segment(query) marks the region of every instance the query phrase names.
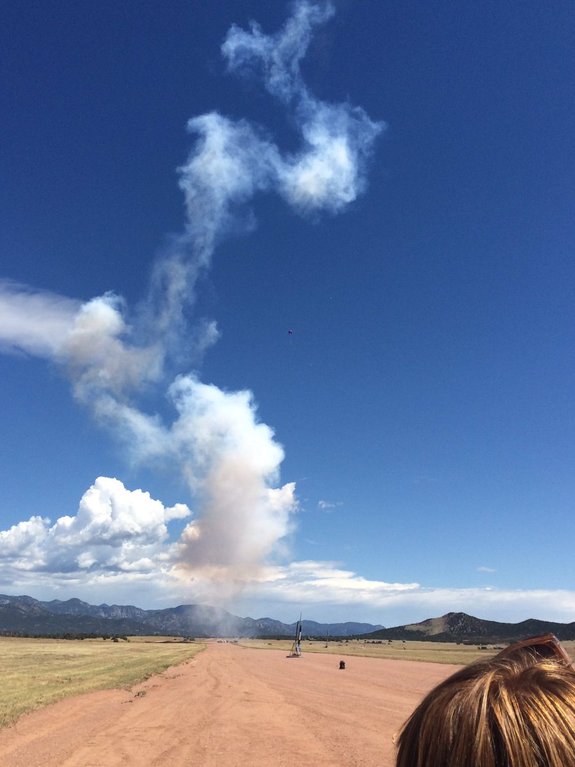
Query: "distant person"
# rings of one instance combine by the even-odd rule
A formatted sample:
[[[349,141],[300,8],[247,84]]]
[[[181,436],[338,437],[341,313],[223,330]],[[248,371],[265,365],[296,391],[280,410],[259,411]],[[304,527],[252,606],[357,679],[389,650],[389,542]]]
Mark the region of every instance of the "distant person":
[[[431,691],[418,706],[404,725],[398,739],[397,767],[575,767],[575,671],[568,655],[552,634],[525,640],[509,646],[491,659],[474,663],[458,671]]]

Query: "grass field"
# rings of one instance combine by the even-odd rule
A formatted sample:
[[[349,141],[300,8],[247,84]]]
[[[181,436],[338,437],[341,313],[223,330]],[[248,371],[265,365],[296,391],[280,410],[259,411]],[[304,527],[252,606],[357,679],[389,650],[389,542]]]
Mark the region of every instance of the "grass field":
[[[502,645],[487,645],[485,649],[478,649],[478,645],[462,645],[451,643],[393,640],[390,644],[386,642],[378,643],[360,640],[338,641],[304,641],[302,643],[302,652],[329,653],[344,656],[363,656],[401,660],[434,662],[439,663],[465,665],[481,658],[487,658],[495,654]],[[281,649],[289,653],[293,642],[286,640],[240,640],[241,646],[263,649]],[[575,640],[562,643],[571,657],[575,657]]]
[[[206,647],[203,643],[185,643],[176,638],[141,637],[131,638],[129,642],[120,641],[31,639],[0,637],[0,727],[10,724],[24,713],[69,696],[102,689],[128,687],[172,666],[184,662]],[[357,656],[465,665],[479,658],[486,658],[498,652],[495,646],[489,644],[486,649],[452,643],[440,643],[394,640],[391,644],[368,642],[362,640],[334,641],[303,641],[302,652],[329,653],[343,657]],[[288,654],[292,645],[291,641],[250,640],[246,639],[239,642],[243,647],[281,650]],[[575,657],[575,641],[563,643],[571,657]]]
[[[32,639],[0,637],[0,726],[8,725],[24,713],[72,695],[103,689],[130,686],[170,667],[188,660],[205,647],[202,643],[187,643],[169,638],[139,637],[115,643],[110,640],[81,640]]]

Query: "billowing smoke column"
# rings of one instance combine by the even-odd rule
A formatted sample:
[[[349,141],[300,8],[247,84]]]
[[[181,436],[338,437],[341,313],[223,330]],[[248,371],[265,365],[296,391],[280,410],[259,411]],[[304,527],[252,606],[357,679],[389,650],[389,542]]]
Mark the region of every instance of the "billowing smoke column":
[[[267,37],[255,23],[248,32],[232,26],[221,48],[230,72],[261,78],[268,92],[285,106],[302,139],[300,151],[284,155],[260,128],[245,121],[233,121],[215,112],[190,119],[188,127],[197,140],[188,160],[180,169],[180,186],[185,196],[187,216],[185,230],[154,267],[148,295],[131,315],[122,299],[111,292],[84,304],[6,282],[0,284],[0,345],[53,360],[66,369],[76,397],[123,440],[132,460],[143,462],[165,459],[178,466],[189,485],[196,507],[194,520],[185,528],[174,555],[180,569],[213,583],[244,583],[256,577],[258,568],[273,554],[290,529],[290,517],[296,506],[294,484],[277,487],[283,451],[270,428],[258,421],[253,396],[248,392],[225,392],[190,375],[179,375],[167,390],[178,415],[170,425],[137,406],[138,391],[164,383],[167,369],[183,368],[182,350],[192,339],[198,356],[219,338],[215,322],[189,323],[199,276],[209,267],[217,242],[239,223],[239,216],[258,192],[275,192],[299,213],[325,210],[337,213],[363,190],[365,163],[382,125],[372,122],[362,109],[345,104],[328,104],[315,99],[301,80],[300,66],[315,27],[326,22],[334,13],[330,3],[303,1],[294,5],[293,14],[279,34]]]

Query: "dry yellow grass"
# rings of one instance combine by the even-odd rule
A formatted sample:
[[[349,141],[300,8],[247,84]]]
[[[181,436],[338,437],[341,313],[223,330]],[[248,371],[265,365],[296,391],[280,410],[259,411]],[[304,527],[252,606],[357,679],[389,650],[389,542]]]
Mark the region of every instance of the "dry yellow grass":
[[[362,640],[342,641],[302,641],[302,653],[310,652],[329,653],[344,656],[362,655],[368,657],[465,665],[481,658],[487,658],[495,654],[502,645],[487,645],[485,649],[478,649],[478,645],[460,645],[453,643],[393,640],[391,644],[386,641],[381,644]],[[289,640],[241,640],[242,646],[269,649],[281,649],[289,653],[292,644]],[[575,641],[562,643],[573,658],[575,653]]]
[[[169,639],[137,637],[130,641],[78,640],[33,639],[0,637],[0,676],[1,682],[0,709],[0,726],[4,726],[14,721],[24,713],[69,696],[101,689],[130,686],[172,666],[186,661],[206,646],[200,643],[186,643]]]
[[[415,661],[422,661],[451,664],[467,664],[481,657],[487,657],[497,651],[491,649],[487,650],[478,650],[476,645],[470,646],[447,643],[415,641],[408,641],[394,640],[390,645],[386,642],[381,644],[362,640],[341,641],[302,641],[302,652],[327,653],[345,656],[364,656],[368,657]],[[247,647],[274,649],[281,649],[288,652],[293,644],[289,641],[273,640],[241,640],[241,644]]]

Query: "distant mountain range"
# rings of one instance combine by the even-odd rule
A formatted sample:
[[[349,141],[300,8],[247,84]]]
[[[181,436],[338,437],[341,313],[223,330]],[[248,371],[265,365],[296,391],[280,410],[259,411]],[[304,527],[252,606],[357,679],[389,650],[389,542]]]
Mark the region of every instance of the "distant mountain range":
[[[292,638],[297,624],[288,624],[269,618],[252,619],[239,617],[219,608],[202,605],[185,605],[159,610],[146,610],[130,605],[91,605],[79,599],[40,601],[28,596],[0,595],[0,634],[57,635],[70,634],[119,635],[166,635],[202,637],[243,637]],[[531,619],[518,623],[508,623],[484,620],[459,612],[451,612],[441,617],[428,619],[419,623],[388,628],[367,623],[350,622],[326,624],[308,620],[303,621],[302,635],[316,638],[361,637],[368,640],[407,640],[457,642],[471,644],[486,644],[505,643],[540,634],[553,633],[561,640],[575,639],[575,622],[565,624]]]
[[[396,639],[405,640],[471,643],[478,644],[508,643],[532,636],[553,633],[561,640],[575,640],[575,622],[566,624],[530,619],[517,623],[508,623],[484,620],[459,612],[451,612],[441,617],[428,619],[419,623],[378,630],[368,635],[368,639],[392,640]]]
[[[207,637],[290,637],[294,635],[296,624],[287,624],[268,618],[255,619],[238,617],[222,609],[201,605],[185,605],[159,610],[145,610],[134,606],[110,605],[92,605],[75,598],[67,600],[40,601],[28,596],[16,596],[0,595],[0,634],[58,635],[68,634],[123,635],[165,635]],[[354,622],[327,624],[304,620],[302,630],[303,636],[320,637],[345,637],[361,635],[383,628],[381,625]]]

